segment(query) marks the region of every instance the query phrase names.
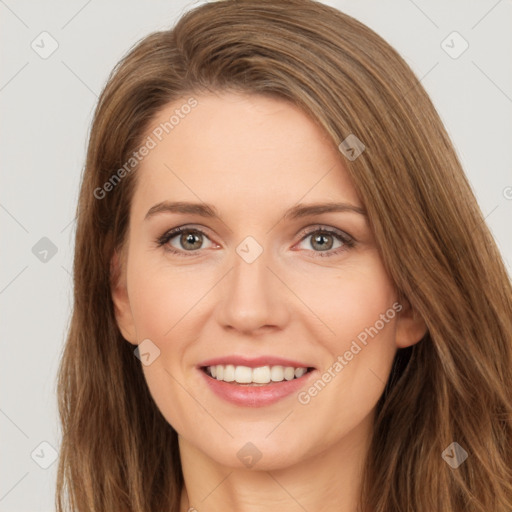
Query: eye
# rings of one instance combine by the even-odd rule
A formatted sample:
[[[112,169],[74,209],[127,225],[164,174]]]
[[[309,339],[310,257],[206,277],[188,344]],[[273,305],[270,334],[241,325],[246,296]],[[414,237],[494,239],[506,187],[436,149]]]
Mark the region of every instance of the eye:
[[[334,256],[353,247],[355,243],[354,239],[345,233],[340,231],[322,227],[306,233],[301,240],[303,244],[307,239],[311,240],[306,244],[310,246],[315,254],[314,257],[318,256],[323,257]],[[306,246],[306,250],[309,250]]]
[[[181,226],[170,230],[166,232],[156,240],[157,245],[164,248],[165,251],[181,256],[193,256],[201,250],[210,247],[214,245],[208,237],[205,232],[200,229],[185,226]],[[298,247],[312,252],[314,257],[325,257],[337,255],[355,246],[355,240],[349,235],[341,231],[324,227],[318,227],[303,234],[300,243],[305,244],[307,239],[311,239],[307,245],[310,247]],[[202,246],[205,241],[209,241],[210,245]]]
[[[165,250],[173,253],[185,256],[194,255],[190,253],[196,252],[200,249],[204,249],[203,244],[204,241],[209,239],[203,231],[197,228],[183,227],[180,227],[169,230],[157,239],[157,246],[165,246]]]

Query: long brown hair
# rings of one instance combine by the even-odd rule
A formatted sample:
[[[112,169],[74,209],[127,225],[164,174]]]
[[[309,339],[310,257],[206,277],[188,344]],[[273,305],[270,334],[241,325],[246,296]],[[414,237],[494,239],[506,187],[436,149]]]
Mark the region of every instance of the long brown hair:
[[[58,376],[58,395],[62,432],[56,499],[58,512],[178,511],[183,482],[176,433],[160,413],[150,395],[132,345],[124,340],[116,324],[112,299],[110,263],[114,250],[123,246],[137,171],[127,172],[103,195],[98,194],[141,144],[156,114],[169,102],[210,90],[224,90],[276,96],[300,106],[337,145],[352,133],[367,147],[355,161],[339,153],[365,206],[381,257],[400,295],[425,320],[428,330],[424,338],[410,349],[399,350],[385,391],[379,401],[361,494],[361,510],[379,512],[510,512],[512,505],[512,293],[510,279],[439,116],[420,83],[398,53],[368,27],[333,8],[311,0],[233,0],[208,3],[187,12],[172,29],[151,34],[130,50],[110,75],[95,112],[79,198],[74,263],[74,310]],[[442,453],[454,441],[467,451],[468,459],[455,469],[443,460]]]

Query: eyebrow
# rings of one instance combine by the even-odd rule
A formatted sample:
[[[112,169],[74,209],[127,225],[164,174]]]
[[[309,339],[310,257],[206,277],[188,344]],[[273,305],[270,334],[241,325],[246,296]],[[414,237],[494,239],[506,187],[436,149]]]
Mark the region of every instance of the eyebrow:
[[[287,210],[283,216],[283,220],[294,220],[299,218],[333,212],[352,212],[357,213],[367,218],[367,213],[365,209],[361,207],[347,203],[333,202],[325,203],[299,204]],[[220,219],[217,209],[212,205],[205,203],[177,202],[164,201],[155,205],[149,209],[145,217],[146,220],[160,213],[172,213],[193,214],[208,218],[215,218]]]

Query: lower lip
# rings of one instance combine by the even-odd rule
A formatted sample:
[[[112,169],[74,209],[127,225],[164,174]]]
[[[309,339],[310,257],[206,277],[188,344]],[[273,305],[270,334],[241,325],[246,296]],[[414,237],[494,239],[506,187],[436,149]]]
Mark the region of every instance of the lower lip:
[[[298,392],[301,388],[305,386],[306,382],[316,370],[309,371],[301,377],[288,381],[284,381],[267,385],[241,385],[218,380],[209,376],[204,370],[200,369],[199,370],[207,384],[214,393],[221,398],[238,406],[253,407],[259,407],[273,404],[282,399]]]

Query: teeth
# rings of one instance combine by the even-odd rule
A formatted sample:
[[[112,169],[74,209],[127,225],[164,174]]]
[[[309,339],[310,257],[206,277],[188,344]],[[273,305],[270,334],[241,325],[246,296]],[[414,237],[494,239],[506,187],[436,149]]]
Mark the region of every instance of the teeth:
[[[294,372],[295,377],[298,378],[299,378],[304,375],[307,371],[307,369],[305,368],[296,368]]]
[[[251,383],[252,381],[252,369],[248,367],[242,366],[237,366],[235,369],[235,381],[238,383]]]
[[[252,382],[256,383],[265,384],[269,383],[271,379],[270,375],[271,377],[270,366],[265,366],[263,367],[258,367],[253,369],[252,372]]]
[[[235,380],[235,367],[232,365],[226,365],[222,373],[222,369],[221,371],[221,375],[223,373],[223,380],[227,382],[231,382]],[[217,368],[217,370],[219,366],[222,366],[218,364]]]
[[[283,380],[284,380],[284,371],[282,366],[273,366],[270,371],[271,379],[274,382],[279,382]]]
[[[296,370],[292,367],[287,367],[285,368],[284,369],[284,377],[287,381],[295,379],[294,378],[294,370]]]
[[[273,366],[265,366],[254,368],[244,366],[224,365],[215,365],[206,368],[207,373],[214,378],[228,382],[235,382],[241,384],[267,384],[271,382],[281,382],[284,380],[288,381],[301,377],[307,372],[307,368],[301,367],[296,368],[292,367],[284,367],[279,365]]]

